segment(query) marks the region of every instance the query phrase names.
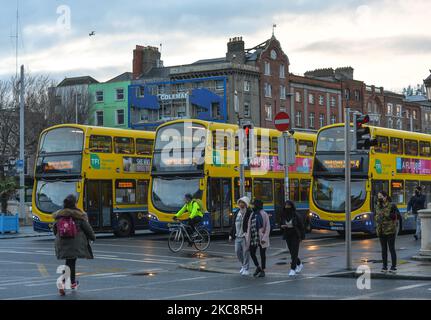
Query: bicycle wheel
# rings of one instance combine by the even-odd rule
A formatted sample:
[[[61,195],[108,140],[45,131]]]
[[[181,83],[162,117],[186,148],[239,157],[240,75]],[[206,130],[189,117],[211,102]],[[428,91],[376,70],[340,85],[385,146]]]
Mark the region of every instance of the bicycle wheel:
[[[204,251],[209,247],[210,243],[210,234],[207,229],[206,229],[202,227],[200,228],[198,228],[197,233],[198,231],[198,235],[194,240],[194,244],[195,248],[199,251]]]
[[[168,246],[171,251],[175,253],[179,252],[182,248],[184,243],[184,237],[183,233],[181,229],[177,229],[179,230],[175,230],[170,233],[168,241]]]

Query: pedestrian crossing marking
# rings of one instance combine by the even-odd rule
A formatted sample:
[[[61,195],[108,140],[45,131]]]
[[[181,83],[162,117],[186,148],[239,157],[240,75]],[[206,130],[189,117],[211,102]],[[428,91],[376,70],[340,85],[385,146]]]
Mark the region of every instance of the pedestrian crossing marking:
[[[49,274],[45,266],[46,265],[40,264],[38,264],[37,267],[40,273],[43,277],[49,277]]]

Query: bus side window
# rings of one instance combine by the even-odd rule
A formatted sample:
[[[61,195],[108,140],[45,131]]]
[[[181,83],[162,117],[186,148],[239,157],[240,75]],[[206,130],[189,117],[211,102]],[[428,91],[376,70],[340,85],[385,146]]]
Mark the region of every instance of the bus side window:
[[[297,202],[298,202],[300,198],[299,185],[299,180],[297,179],[291,179],[289,183],[290,195],[290,200]]]
[[[116,196],[116,204],[135,204],[136,198],[136,182],[133,180],[117,180],[116,183],[115,198]]]
[[[266,203],[271,202],[273,202],[273,184],[271,179],[254,179],[254,199],[258,199]]]
[[[136,153],[139,155],[151,155],[153,146],[153,141],[149,139],[136,139]]]
[[[425,157],[430,157],[431,155],[431,146],[430,142],[419,141],[420,156]]]
[[[148,189],[149,181],[147,180],[138,180],[137,187],[136,196],[137,204],[147,205],[148,203]]]
[[[388,153],[389,151],[389,141],[388,137],[384,136],[376,136],[376,139],[378,143],[378,145],[374,147],[375,152],[380,153]]]
[[[405,182],[405,186],[406,202],[407,204],[408,202],[414,194],[415,189],[418,185],[419,187],[419,181],[406,180]]]
[[[234,204],[240,197],[240,180],[239,178],[235,178],[234,181],[234,195],[235,199]],[[252,189],[252,182],[251,178],[246,178],[245,181],[245,195],[251,199]]]
[[[311,180],[307,179],[302,179],[300,183],[300,201],[303,202],[308,202],[310,190],[311,182]]]
[[[276,155],[278,154],[278,138],[276,137],[272,137],[272,142],[271,146],[272,152],[275,156]]]
[[[422,192],[426,197],[426,203],[427,203],[431,202],[431,182],[429,181],[421,181],[420,184],[422,188]]]
[[[91,134],[89,142],[89,146],[90,152],[99,153],[112,153],[112,138],[108,136],[104,136],[92,135]]]
[[[119,137],[115,137],[114,140],[114,145],[115,153],[118,154],[131,154],[135,153],[134,143],[134,139],[132,138]]]
[[[406,140],[408,139],[404,140],[405,149],[405,153],[406,155],[417,156],[418,154],[418,142],[414,140]]]
[[[391,193],[392,201],[397,204],[403,204],[405,203],[404,194],[404,182],[401,180],[392,180],[391,183]]]
[[[403,154],[403,139],[399,138],[397,138],[391,137],[390,141],[390,145],[391,153],[394,154]]]
[[[314,144],[313,146],[313,141],[301,140],[300,139],[298,143],[299,155],[304,156],[313,156],[313,151]]]

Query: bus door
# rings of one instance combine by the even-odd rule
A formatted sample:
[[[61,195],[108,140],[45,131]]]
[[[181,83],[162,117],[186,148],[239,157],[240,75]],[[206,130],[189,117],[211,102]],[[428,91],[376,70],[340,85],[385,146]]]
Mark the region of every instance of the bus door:
[[[113,202],[112,181],[103,180],[99,181],[87,181],[86,195],[86,205],[89,221],[92,227],[96,229],[105,229],[111,227],[112,205]]]
[[[275,224],[277,228],[280,226],[280,216],[283,210],[285,199],[284,180],[280,179],[275,179],[274,182],[274,190],[275,194],[274,195],[274,209],[275,217],[272,217],[272,224],[276,223]]]
[[[209,178],[208,185],[209,185],[207,199],[208,197],[209,210],[211,217],[212,228],[218,231],[229,231],[230,227],[230,216],[232,209],[232,184],[231,179],[217,178]]]
[[[389,181],[387,180],[373,180],[372,183],[372,193],[371,202],[372,200],[371,206],[371,210],[374,212],[376,201],[377,203],[377,196],[380,191],[384,191],[388,193],[386,194],[390,194],[389,189]]]

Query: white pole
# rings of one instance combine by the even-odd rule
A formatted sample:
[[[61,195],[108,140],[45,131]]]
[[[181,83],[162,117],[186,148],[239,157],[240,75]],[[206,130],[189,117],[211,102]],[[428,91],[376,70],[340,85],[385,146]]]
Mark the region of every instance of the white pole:
[[[350,153],[351,148],[350,141],[350,108],[346,108],[345,113],[345,200],[345,233],[346,255],[346,270],[352,270],[351,247],[351,176]]]
[[[19,152],[20,156],[19,157],[22,162],[22,167],[20,173],[20,189],[19,193],[20,197],[20,217],[25,219],[25,188],[24,165],[25,160],[24,147],[24,110],[25,106],[24,99],[25,97],[24,92],[25,88],[24,77],[24,66],[21,66],[20,93],[20,145]]]

